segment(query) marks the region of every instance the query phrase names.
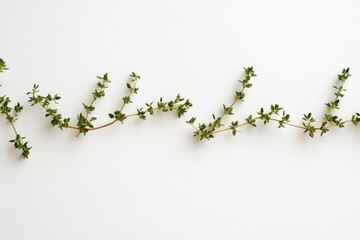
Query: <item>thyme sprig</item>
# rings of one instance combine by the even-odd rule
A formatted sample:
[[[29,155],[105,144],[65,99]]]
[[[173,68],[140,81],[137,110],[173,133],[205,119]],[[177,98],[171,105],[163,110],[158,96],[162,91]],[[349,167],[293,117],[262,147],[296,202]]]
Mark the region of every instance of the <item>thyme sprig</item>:
[[[226,116],[234,115],[233,110],[234,106],[239,102],[244,102],[246,97],[245,90],[252,87],[252,83],[249,82],[252,78],[257,76],[254,71],[253,67],[244,67],[245,75],[243,79],[238,81],[241,83],[240,90],[235,92],[234,99],[232,103],[228,106],[223,104],[222,114],[218,117],[215,116],[215,114],[212,114],[213,121],[209,123],[205,123],[199,124],[197,128],[194,125],[196,118],[194,117],[187,121],[188,124],[192,125],[195,130],[194,135],[200,137],[200,140],[204,139],[210,139],[214,137],[214,134],[218,132],[217,129],[225,125],[223,123],[223,118]],[[231,127],[234,128],[234,125]]]
[[[105,97],[105,89],[109,86],[107,85],[111,82],[108,78],[108,73],[106,73],[101,77],[102,76],[98,76],[96,77],[102,81],[97,81],[97,87],[92,94],[93,98],[90,104],[88,106],[84,103],[82,103],[85,110],[85,117],[81,112],[77,117],[77,126],[79,129],[77,136],[82,133],[82,134],[86,135],[87,129],[90,128],[94,128],[93,122],[98,118],[92,116],[89,120],[89,117],[91,114],[95,109],[94,103],[98,100],[104,97]]]
[[[22,137],[18,132],[15,126],[15,123],[18,119],[19,113],[23,110],[23,106],[18,103],[14,106],[10,106],[11,100],[8,96],[4,95],[5,96],[0,96],[0,109],[1,113],[9,123],[15,135],[15,138],[9,141],[9,142],[13,143],[15,149],[17,149],[21,151],[21,156],[24,158],[28,158],[30,151],[31,148],[25,140],[24,141],[25,137]],[[4,60],[0,58],[0,72],[2,73],[8,69]]]
[[[223,106],[223,113],[220,117],[216,117],[213,113],[213,121],[207,124],[203,123],[199,123],[197,127],[195,125],[196,118],[194,117],[187,121],[194,129],[194,137],[201,139],[213,139],[215,134],[227,131],[229,131],[235,136],[241,127],[248,126],[257,127],[257,122],[262,121],[264,125],[268,124],[270,122],[275,122],[278,124],[278,128],[284,128],[288,126],[301,129],[311,137],[314,137],[316,132],[320,132],[321,137],[325,133],[329,132],[331,128],[335,127],[344,128],[346,123],[352,123],[356,126],[360,121],[360,113],[356,113],[352,115],[351,119],[347,120],[343,120],[338,116],[333,114],[332,111],[341,109],[339,107],[340,100],[344,97],[345,87],[344,89],[344,84],[351,75],[349,74],[350,69],[346,68],[342,70],[341,74],[338,74],[338,79],[340,82],[339,86],[332,86],[335,90],[334,94],[335,96],[332,101],[325,103],[328,109],[327,113],[324,114],[324,119],[319,127],[315,126],[316,120],[311,112],[303,115],[302,121],[301,125],[290,123],[290,115],[283,110],[284,109],[277,104],[271,105],[269,110],[265,112],[264,107],[260,109],[255,116],[251,115],[245,118],[243,122],[240,120],[232,121],[227,127],[221,128],[224,124],[222,120],[225,115],[233,115],[233,107],[239,100],[244,101],[245,96],[244,89],[251,87],[250,79],[255,76],[253,66],[245,68],[245,77],[241,82],[241,92],[234,92],[237,98],[229,107]]]
[[[51,119],[50,123],[53,127],[57,127],[61,129],[72,129],[78,131],[77,136],[80,134],[86,135],[88,132],[108,127],[118,122],[124,123],[128,118],[136,116],[145,121],[148,115],[154,115],[156,111],[167,112],[176,111],[177,115],[179,118],[185,114],[192,105],[189,99],[186,100],[178,94],[174,100],[167,101],[163,101],[163,97],[158,101],[155,107],[154,102],[146,103],[144,107],[137,109],[137,113],[126,114],[124,111],[125,106],[131,104],[133,101],[133,95],[138,93],[137,83],[140,78],[140,76],[132,72],[130,76],[130,81],[126,85],[128,90],[128,94],[122,98],[122,102],[119,107],[113,112],[108,114],[110,122],[95,127],[94,123],[98,118],[92,115],[96,108],[94,103],[105,96],[105,90],[110,82],[107,72],[102,76],[96,77],[101,80],[97,83],[97,87],[92,94],[92,101],[88,105],[83,102],[84,112],[82,112],[77,115],[77,121],[76,125],[70,125],[70,118],[64,118],[54,106],[61,98],[58,94],[52,95],[53,94],[41,95],[39,93],[39,85],[34,84],[32,91],[27,93],[31,106],[40,105],[46,112],[45,117],[50,117]]]
[[[344,120],[333,112],[340,110],[340,103],[345,94],[344,84],[350,76],[350,69],[346,68],[337,76],[339,83],[334,86],[334,98],[325,104],[327,110],[323,117],[323,121],[317,121],[311,112],[304,114],[303,115],[301,124],[295,124],[290,121],[290,115],[278,104],[273,104],[268,108],[261,107],[256,113],[243,118],[243,120],[234,120],[227,124],[224,123],[225,118],[234,115],[234,108],[239,102],[244,102],[246,97],[245,90],[252,87],[251,79],[257,76],[252,66],[244,69],[244,76],[242,80],[239,80],[240,86],[239,90],[235,91],[234,98],[231,104],[227,105],[223,104],[221,114],[218,116],[212,113],[212,121],[208,123],[199,123],[195,126],[196,118],[194,117],[187,121],[194,129],[194,136],[200,139],[212,139],[218,133],[229,131],[234,136],[238,133],[240,128],[247,126],[257,127],[260,122],[266,125],[272,122],[276,123],[279,128],[292,127],[300,129],[311,137],[314,137],[317,131],[322,136],[332,128],[336,127],[343,128],[346,124],[351,123],[356,126],[360,121],[360,113],[353,114],[350,119]],[[135,113],[125,113],[125,107],[133,102],[133,97],[138,93],[137,82],[142,78],[133,72],[130,75],[130,80],[125,84],[129,92],[123,98],[118,108],[108,114],[109,122],[101,125],[95,126],[97,118],[93,114],[96,109],[96,102],[106,96],[105,91],[111,82],[107,73],[97,77],[98,81],[95,89],[92,93],[92,100],[88,104],[82,103],[84,110],[77,115],[75,124],[70,124],[71,120],[69,117],[63,117],[56,106],[61,98],[58,94],[40,95],[39,85],[34,84],[32,90],[27,93],[31,106],[39,105],[45,110],[45,117],[50,118],[50,124],[54,127],[61,129],[71,129],[77,132],[77,136],[81,134],[85,136],[88,132],[108,127],[118,122],[123,124],[129,117],[137,117],[142,120],[146,120],[148,116],[155,115],[156,112],[175,112],[178,118],[182,117],[189,109],[193,105],[188,99],[184,100],[179,93],[173,100],[166,101],[161,97],[158,101],[154,102],[145,103],[143,107],[138,108]],[[15,148],[20,150],[22,158],[28,158],[31,148],[21,135],[20,135],[15,127],[15,123],[24,107],[18,103],[10,107],[11,99],[5,95],[0,97],[0,112],[9,123],[15,135],[14,139],[9,141],[13,144]],[[8,69],[4,60],[0,58],[0,74]]]

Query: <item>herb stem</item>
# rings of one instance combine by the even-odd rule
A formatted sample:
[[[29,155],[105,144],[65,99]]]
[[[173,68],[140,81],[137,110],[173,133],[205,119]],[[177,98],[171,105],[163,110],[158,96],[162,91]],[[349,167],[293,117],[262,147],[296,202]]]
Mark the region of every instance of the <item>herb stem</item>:
[[[233,128],[240,128],[247,125],[251,125],[249,124],[251,123],[245,122],[244,123],[236,125],[235,127],[231,128],[229,127],[214,131],[213,134],[215,134],[227,131],[233,130]],[[305,130],[306,128],[306,127],[299,125],[294,124],[287,122],[282,122],[285,126],[286,125],[296,128]],[[280,119],[272,118],[268,119],[275,122],[280,122],[282,121]],[[343,123],[350,123],[353,121],[349,119],[350,120],[343,121]],[[337,126],[336,124],[332,124],[327,127],[330,128]],[[320,127],[318,127],[313,130],[319,131],[322,130]],[[260,119],[260,117],[257,117],[252,119],[255,120],[255,121]],[[194,129],[198,130],[197,128]]]
[[[16,137],[18,134],[18,133],[13,121],[9,120],[11,119],[11,117],[9,113],[6,113],[5,115],[9,122],[12,129],[15,134]]]
[[[235,105],[239,100],[240,99],[236,98],[235,99],[233,102],[229,107],[229,108],[233,108]],[[223,111],[222,115],[219,117],[222,118],[226,115],[226,111]],[[244,86],[243,86],[240,92],[241,93],[243,93],[244,89]]]
[[[138,77],[137,77],[135,78],[134,79],[134,83],[132,87],[130,89],[129,87],[129,92],[127,96],[128,97],[130,98],[134,92],[133,88],[134,89],[136,89],[136,86],[138,81]],[[126,104],[126,103],[124,100],[119,109],[120,112],[122,112]]]
[[[93,105],[97,98],[95,97],[94,96],[89,106],[90,108],[94,106]],[[86,111],[85,116],[85,121],[87,121],[89,116],[89,111]],[[81,133],[80,128],[79,131],[76,136],[77,138]]]
[[[118,121],[119,120],[115,119],[108,123],[101,125],[97,127],[91,128],[85,128],[86,131],[92,131],[101,129],[112,125]],[[125,119],[126,118],[132,117],[139,116],[139,113],[135,113],[131,114],[125,115]],[[79,130],[80,129],[76,126],[68,125],[66,128],[77,130]],[[184,104],[175,104],[174,107],[175,110],[176,108]],[[155,111],[160,109],[157,107],[152,109]],[[146,110],[145,113],[149,112],[150,111]]]

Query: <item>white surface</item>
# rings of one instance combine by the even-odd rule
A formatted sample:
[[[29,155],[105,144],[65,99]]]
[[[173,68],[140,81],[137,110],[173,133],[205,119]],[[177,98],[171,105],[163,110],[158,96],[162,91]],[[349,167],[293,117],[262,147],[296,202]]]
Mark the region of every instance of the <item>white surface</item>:
[[[275,124],[257,129],[245,128],[235,139],[228,133],[219,135],[212,141],[199,142],[192,138],[192,130],[184,121],[195,115],[202,122],[210,121],[212,113],[219,113],[223,103],[229,103],[243,73],[242,66],[254,66],[258,75],[248,93],[245,104],[236,109],[236,117],[240,119],[274,103],[280,103],[292,116],[293,122],[299,123],[303,113],[312,112],[320,118],[324,112],[324,103],[332,98],[332,87],[341,68],[350,66],[352,75],[346,85],[347,90],[340,114],[344,119],[359,110],[360,90],[360,6],[359,1],[287,1],[283,0],[267,1],[193,1],[146,1],[142,0],[122,1],[28,1],[0,0],[0,53],[11,69],[0,77],[3,86],[0,91],[25,104],[26,108],[17,125],[34,147],[29,160],[20,160],[8,141],[13,134],[2,118],[0,126],[0,239],[53,239],[277,239],[360,239],[360,147],[360,129],[350,126],[342,130],[334,130],[322,138],[310,139],[300,131],[290,128],[278,130]],[[107,114],[115,109],[125,92],[124,85],[131,70],[141,75],[140,90],[133,105],[127,109],[129,113],[144,103],[162,96],[168,100],[179,92],[192,100],[194,106],[184,119],[177,120],[173,115],[159,115],[144,122],[136,119],[90,134],[85,138],[75,138],[75,133],[51,128],[41,109],[28,107],[26,94],[36,82],[43,92],[59,93],[62,97],[59,107],[64,115],[75,118],[83,103],[89,101],[97,76],[107,72],[113,82],[105,99],[97,104],[99,123],[107,121]]]

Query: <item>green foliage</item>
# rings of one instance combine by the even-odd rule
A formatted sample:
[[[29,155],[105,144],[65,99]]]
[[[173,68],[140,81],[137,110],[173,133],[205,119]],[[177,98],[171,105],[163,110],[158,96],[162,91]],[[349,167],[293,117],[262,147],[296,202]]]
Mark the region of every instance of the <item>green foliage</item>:
[[[69,127],[70,118],[63,118],[62,114],[58,112],[58,108],[51,107],[52,104],[58,104],[58,100],[62,99],[61,98],[58,94],[53,95],[49,94],[45,95],[40,95],[39,85],[34,84],[33,87],[32,91],[26,94],[30,97],[29,98],[28,102],[32,104],[30,106],[39,105],[45,110],[45,117],[47,117],[51,118],[50,122],[53,127],[57,127],[62,130]]]
[[[157,103],[157,107],[156,109],[163,112],[170,112],[176,110],[178,118],[179,118],[185,114],[192,105],[188,98],[184,103],[184,98],[181,97],[179,93],[175,98],[174,100],[168,101],[163,101],[163,97],[162,99],[161,97]],[[152,102],[151,104],[147,104],[148,110],[146,111],[148,111],[153,113]],[[149,110],[150,107],[150,111]]]
[[[17,133],[15,139],[8,141],[14,144],[14,148],[21,150],[21,156],[24,158],[28,158],[29,156],[31,147],[28,146],[28,142],[24,142],[25,137],[22,137],[18,134]]]
[[[199,137],[200,140],[205,139],[209,139],[213,138],[216,133],[218,128],[224,126],[223,121],[224,117],[227,116],[234,115],[233,109],[238,101],[244,102],[245,96],[246,98],[245,90],[253,86],[250,82],[252,78],[257,76],[254,71],[253,67],[244,67],[245,75],[243,79],[239,81],[241,85],[240,90],[235,92],[235,99],[231,105],[227,106],[223,103],[223,110],[221,115],[217,117],[212,113],[213,121],[207,124],[203,123],[201,124],[199,123],[197,129],[194,125],[195,117],[186,122],[191,125],[195,128],[194,136]],[[232,134],[235,135],[237,131],[234,129],[238,126],[232,125],[228,128],[232,130]]]
[[[265,108],[261,108],[259,112],[257,114],[259,115],[259,119],[263,120],[264,125],[270,122],[271,115],[271,111],[269,112],[265,112],[264,109]]]
[[[212,113],[212,120],[208,123],[199,123],[197,127],[195,126],[196,118],[192,117],[187,122],[195,129],[194,136],[200,139],[212,139],[218,133],[228,131],[234,136],[239,132],[239,128],[246,126],[257,127],[257,121],[261,120],[265,125],[271,122],[277,123],[279,128],[283,128],[289,126],[301,129],[311,137],[314,137],[316,132],[320,132],[321,136],[325,133],[329,132],[332,127],[344,128],[347,122],[357,126],[360,121],[360,113],[353,114],[349,120],[344,120],[331,111],[340,110],[340,102],[344,95],[345,89],[344,84],[350,76],[349,68],[343,69],[340,75],[338,74],[339,85],[334,87],[334,99],[326,103],[328,112],[324,114],[324,118],[320,126],[316,126],[317,121],[311,112],[303,115],[301,126],[290,123],[290,115],[283,110],[278,104],[274,104],[266,111],[262,106],[256,114],[251,114],[242,121],[238,120],[231,121],[225,128],[224,118],[234,116],[234,107],[239,102],[244,102],[246,97],[245,90],[252,87],[251,79],[257,76],[254,71],[253,67],[245,67],[243,80],[239,80],[240,84],[240,90],[235,92],[234,101],[229,105],[222,104],[222,113],[218,116]],[[146,103],[143,107],[137,108],[136,112],[129,114],[125,113],[125,106],[134,102],[133,95],[138,93],[137,82],[142,78],[133,72],[131,72],[129,81],[125,84],[128,90],[128,94],[122,98],[121,104],[113,112],[108,114],[110,122],[99,126],[95,126],[96,117],[92,115],[96,109],[95,103],[106,96],[105,91],[111,81],[110,81],[107,73],[97,77],[98,81],[95,89],[92,93],[92,101],[88,104],[82,103],[84,111],[77,114],[77,121],[75,125],[70,125],[70,118],[64,118],[55,106],[61,98],[58,94],[54,94],[41,95],[39,89],[39,85],[34,84],[32,90],[28,93],[30,106],[39,105],[45,110],[45,117],[50,118],[50,124],[61,129],[69,129],[76,130],[80,134],[86,135],[90,131],[101,129],[109,126],[117,122],[123,123],[130,117],[137,117],[142,120],[146,120],[148,116],[155,115],[156,112],[175,112],[178,118],[182,117],[192,106],[192,103],[178,94],[173,100],[165,101],[161,96],[158,101]],[[31,148],[21,135],[16,131],[15,123],[18,119],[19,114],[23,111],[24,107],[18,103],[11,107],[11,99],[5,95],[0,97],[0,113],[10,124],[15,134],[15,138],[10,141],[16,149],[20,149],[22,158],[28,158]],[[0,58],[0,72],[8,70],[5,61]]]
[[[15,123],[18,119],[18,115],[20,114],[23,109],[23,106],[18,103],[12,107],[11,105],[10,107],[11,100],[8,96],[4,95],[5,96],[0,96],[0,111],[1,113],[10,124],[13,130],[15,135],[15,139],[9,141],[13,144],[15,149],[17,149],[21,151],[21,156],[24,158],[28,158],[30,151],[31,147],[27,144],[29,143],[24,141],[25,137],[21,137],[18,133],[16,128],[15,127]],[[4,60],[0,58],[0,72],[2,72],[9,69],[6,67],[6,63]]]
[[[340,81],[340,85],[338,86],[334,86],[332,87],[336,90],[334,92],[335,98],[331,101],[324,104],[328,107],[328,113],[324,113],[324,120],[319,128],[321,132],[321,136],[325,133],[329,132],[329,125],[332,124],[331,126],[337,126],[341,128],[345,127],[345,123],[342,119],[335,115],[331,114],[331,111],[340,109],[339,106],[341,98],[345,97],[344,96],[344,92],[347,90],[344,88],[344,84],[349,77],[351,76],[349,72],[351,68],[345,68],[347,69],[343,69],[341,74],[338,74],[338,80]]]
[[[196,118],[194,117],[187,121],[195,130],[193,135],[201,140],[214,138],[214,135],[221,132],[230,131],[235,136],[239,128],[248,125],[253,127],[257,127],[256,122],[258,120],[262,120],[265,125],[271,122],[278,122],[278,128],[284,128],[285,126],[289,126],[301,129],[311,137],[314,137],[316,131],[320,131],[321,136],[329,131],[331,127],[336,127],[343,128],[347,122],[351,122],[356,126],[360,121],[360,114],[358,113],[354,114],[351,119],[344,121],[339,117],[330,113],[326,113],[324,116],[324,120],[319,127],[314,126],[316,121],[312,114],[313,113],[304,114],[302,125],[298,125],[290,123],[290,115],[283,110],[283,108],[276,104],[270,106],[270,110],[266,111],[263,107],[257,112],[257,116],[250,115],[244,120],[246,121],[242,123],[237,120],[232,122],[225,128],[220,128],[225,125],[222,122],[225,115],[233,115],[234,105],[239,101],[244,101],[246,95],[245,95],[244,90],[253,86],[250,82],[251,78],[256,76],[253,67],[244,68],[245,72],[245,77],[239,81],[241,83],[241,87],[240,91],[235,92],[235,100],[231,105],[227,106],[223,103],[223,112],[221,116],[216,118],[213,113],[213,121],[207,124],[198,124],[198,128],[194,126]],[[340,86],[333,86],[335,98],[331,101],[325,104],[329,110],[339,109],[340,99],[344,97],[344,91],[346,91],[343,85],[350,76],[350,68],[342,69],[342,73],[338,75],[338,79],[340,82]]]
[[[285,111],[283,111],[282,114],[281,120],[278,121],[279,124],[278,128],[282,128],[286,127],[284,125],[284,123],[289,123],[290,121],[290,116],[288,113],[287,115]]]
[[[255,125],[257,119],[255,117],[255,119],[251,116],[253,115],[250,115],[246,118],[245,119],[246,123],[250,125],[250,126],[257,127],[256,123]],[[235,122],[237,123],[236,126],[232,126],[235,127],[239,126],[238,125],[238,121]]]
[[[307,113],[309,114],[304,114],[304,117],[301,119],[305,122],[302,123],[305,129],[304,132],[305,134],[307,131],[310,137],[314,137],[314,134],[316,130],[315,126],[312,124],[317,121],[312,117],[312,113]]]
[[[88,105],[84,103],[82,103],[85,110],[85,116],[81,113],[80,112],[77,116],[77,126],[79,130],[77,137],[80,133],[81,134],[87,135],[86,134],[90,128],[94,128],[93,122],[98,118],[92,116],[89,120],[89,116],[95,111],[95,108],[94,103],[98,100],[104,97],[105,97],[105,89],[108,88],[108,84],[111,82],[108,77],[108,73],[106,73],[102,75],[104,76],[97,76],[97,78],[101,81],[98,81],[96,85],[97,87],[92,94],[93,98],[90,104]]]
[[[356,113],[353,115],[352,116],[351,122],[356,126],[360,121],[360,113]]]
[[[194,124],[194,123],[196,120],[195,116],[194,118],[193,116],[190,120],[186,121],[188,124]]]
[[[115,111],[113,112],[115,113],[109,113],[109,117],[112,119],[116,119],[116,121],[120,121],[122,124],[127,117],[126,116],[126,115],[118,110],[117,110]]]
[[[203,138],[210,140],[212,138],[214,138],[213,130],[209,130],[206,124],[199,124],[198,129],[198,131],[194,133],[194,136],[199,136],[201,141],[203,139],[205,139]]]
[[[10,69],[6,67],[6,63],[1,57],[0,60],[0,72],[2,73],[4,71]]]
[[[238,131],[237,129],[239,122],[237,121],[232,121],[230,126],[229,127],[231,130],[233,136],[235,136]]]
[[[53,95],[51,94],[43,95],[39,94],[39,86],[35,84],[33,87],[32,91],[27,93],[31,106],[40,105],[46,112],[45,117],[50,117],[51,119],[50,123],[53,127],[57,127],[61,129],[72,129],[78,131],[77,137],[80,134],[86,135],[90,131],[101,129],[109,126],[117,122],[121,122],[122,123],[130,117],[136,116],[145,121],[148,115],[154,115],[155,111],[166,112],[176,111],[177,115],[179,118],[185,114],[192,105],[188,98],[187,101],[178,94],[172,101],[163,101],[163,97],[158,101],[156,106],[154,106],[154,102],[146,103],[146,107],[138,108],[136,113],[126,114],[124,111],[125,106],[133,102],[133,95],[138,93],[138,89],[136,86],[137,82],[141,77],[133,72],[130,75],[130,80],[126,83],[126,87],[128,90],[128,94],[122,98],[122,102],[118,109],[108,114],[111,122],[99,126],[95,126],[96,117],[92,115],[96,109],[95,102],[106,96],[105,90],[111,81],[110,81],[107,73],[97,77],[101,81],[97,81],[96,88],[92,93],[92,101],[88,104],[82,103],[85,112],[80,112],[77,116],[77,120],[76,125],[70,125],[70,118],[63,118],[62,114],[54,106],[62,98],[57,94]],[[15,109],[19,110],[20,106]]]

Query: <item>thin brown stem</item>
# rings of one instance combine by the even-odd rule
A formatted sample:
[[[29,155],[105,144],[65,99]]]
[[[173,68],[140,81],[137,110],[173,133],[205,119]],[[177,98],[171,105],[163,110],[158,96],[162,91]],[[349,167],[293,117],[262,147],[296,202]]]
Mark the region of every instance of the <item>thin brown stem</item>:
[[[10,121],[11,117],[9,113],[6,113],[6,116],[8,120],[9,118],[9,122],[12,129],[15,134],[16,137],[18,134],[18,133],[15,126],[13,121]]]
[[[218,130],[213,132],[213,134],[214,134],[230,130],[232,130],[232,128],[223,128],[225,129]],[[248,122],[244,122],[244,123],[238,125],[234,128],[239,128],[249,124]],[[253,119],[257,119],[259,118],[255,118]]]
[[[92,131],[97,130],[108,127],[119,121],[116,119],[108,123],[101,125],[97,127],[91,128],[87,128],[84,130],[88,131]],[[139,116],[139,113],[132,113],[134,114],[129,114],[124,117],[125,118],[133,117],[138,116]],[[77,130],[79,130],[80,129],[76,126],[68,125],[66,128]],[[176,104],[173,109],[177,109],[178,105],[179,106],[183,104]],[[159,110],[159,108],[154,108],[153,111]],[[149,112],[150,111],[145,111],[145,113]]]
[[[294,124],[287,122],[282,122],[285,126],[286,125],[296,128],[306,130],[306,127],[299,125]],[[215,134],[227,131],[233,130],[233,128],[227,127],[229,128],[224,128],[213,132],[213,134]],[[250,124],[247,122],[245,122],[236,126],[234,127],[237,129]],[[268,120],[276,122],[280,122],[283,121],[282,120],[274,118],[271,118]],[[336,124],[332,124],[327,127],[327,128],[331,128],[337,126]],[[353,121],[350,119],[343,122],[344,123],[348,123]],[[316,131],[319,131],[323,129],[319,128],[315,128]],[[260,119],[260,117],[257,117],[252,120],[256,120]]]
[[[235,104],[240,100],[236,97],[232,104],[228,107],[233,108]],[[243,93],[245,89],[244,85],[242,85],[242,89],[241,89],[240,93]],[[220,117],[221,118],[223,118],[225,115],[226,114],[224,110],[222,114]]]

